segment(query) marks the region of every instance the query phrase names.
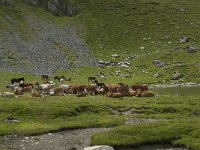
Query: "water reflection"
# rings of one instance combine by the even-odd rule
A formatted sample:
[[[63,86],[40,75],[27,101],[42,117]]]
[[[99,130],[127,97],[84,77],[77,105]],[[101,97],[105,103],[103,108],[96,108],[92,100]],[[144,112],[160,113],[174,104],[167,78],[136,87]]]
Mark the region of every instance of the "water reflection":
[[[155,95],[160,96],[165,96],[163,95],[168,96],[181,96],[196,95],[200,95],[200,86],[192,86],[188,87],[159,87],[151,88],[149,89],[155,93]]]

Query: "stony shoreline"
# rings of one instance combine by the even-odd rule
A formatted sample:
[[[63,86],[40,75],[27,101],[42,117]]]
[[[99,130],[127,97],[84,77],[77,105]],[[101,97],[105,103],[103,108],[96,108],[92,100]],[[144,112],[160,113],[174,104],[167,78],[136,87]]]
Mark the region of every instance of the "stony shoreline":
[[[153,88],[164,88],[177,87],[187,87],[200,86],[200,83],[178,83],[174,84],[165,84],[151,85],[148,87]]]

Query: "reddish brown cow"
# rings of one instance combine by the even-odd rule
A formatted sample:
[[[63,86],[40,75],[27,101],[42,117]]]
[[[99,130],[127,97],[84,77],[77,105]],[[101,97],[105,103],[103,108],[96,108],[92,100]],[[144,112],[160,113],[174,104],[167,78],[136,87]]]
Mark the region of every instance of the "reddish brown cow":
[[[33,91],[33,90],[32,86],[25,86],[27,87],[23,87],[22,90],[23,93],[27,93],[25,92],[32,93]]]
[[[124,95],[128,95],[129,90],[129,86],[128,85],[120,84],[108,84],[110,85],[105,85],[105,88],[104,86],[105,92],[107,90],[109,92],[115,92],[122,93]]]
[[[81,94],[85,93],[85,89],[86,85],[80,84],[76,84],[78,85],[72,85],[70,89],[70,93],[75,94]]]
[[[136,94],[137,97],[154,97],[155,96],[153,92],[149,91],[146,91],[138,90]]]
[[[19,86],[23,88],[26,87],[31,86],[33,89],[33,86],[34,88],[33,83],[20,83]]]
[[[142,91],[148,91],[148,86],[146,85],[132,85],[131,88],[133,91],[136,91],[140,89]]]
[[[95,84],[88,84],[88,86],[87,84],[85,88],[88,93],[92,95],[95,95],[95,92],[97,88],[97,85]]]
[[[116,98],[122,98],[124,95],[122,93],[114,92],[109,92],[108,94],[107,92],[107,97]]]
[[[130,89],[129,94],[128,96],[132,97],[137,95],[137,91],[133,91],[131,90]]]

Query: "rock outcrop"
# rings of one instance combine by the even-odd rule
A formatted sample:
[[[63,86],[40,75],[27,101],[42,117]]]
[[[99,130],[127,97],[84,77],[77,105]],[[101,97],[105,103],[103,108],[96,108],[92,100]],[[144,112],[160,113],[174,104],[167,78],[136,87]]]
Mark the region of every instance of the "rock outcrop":
[[[66,16],[64,15],[70,16],[72,17],[77,15],[78,14],[78,10],[74,4],[68,0],[26,0],[24,1],[31,5],[36,6],[42,7],[46,9],[55,15],[62,16]]]

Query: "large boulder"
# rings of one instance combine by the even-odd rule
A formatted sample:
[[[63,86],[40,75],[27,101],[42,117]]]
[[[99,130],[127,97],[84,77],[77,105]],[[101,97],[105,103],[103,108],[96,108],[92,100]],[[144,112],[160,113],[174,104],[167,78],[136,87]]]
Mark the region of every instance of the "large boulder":
[[[199,49],[194,46],[190,46],[192,45],[186,47],[188,53],[196,53],[198,50]]]
[[[160,60],[153,60],[152,63],[154,66],[159,67],[166,67],[166,63],[165,63]]]
[[[170,79],[171,80],[178,80],[182,78],[183,76],[183,75],[179,73],[175,73]]]

